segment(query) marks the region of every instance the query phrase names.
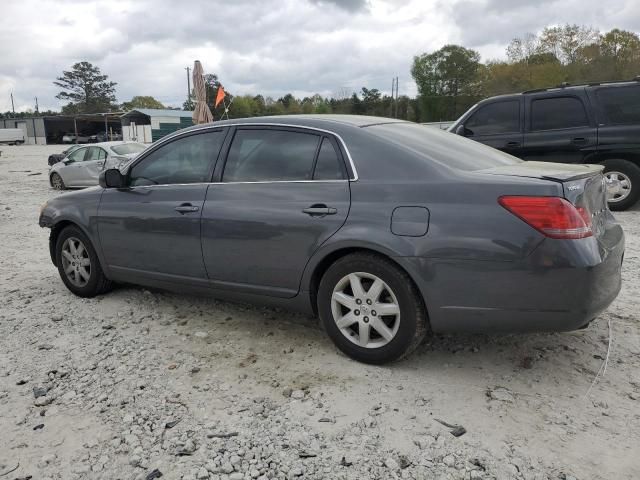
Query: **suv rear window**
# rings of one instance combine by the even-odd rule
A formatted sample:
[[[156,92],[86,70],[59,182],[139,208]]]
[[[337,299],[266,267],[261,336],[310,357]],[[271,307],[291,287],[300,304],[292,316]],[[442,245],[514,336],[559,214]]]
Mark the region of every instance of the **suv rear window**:
[[[589,125],[588,118],[582,101],[576,97],[549,97],[551,98],[534,99],[531,104],[531,131],[574,128]]]
[[[626,86],[624,87],[615,87],[601,88],[596,90],[596,95],[602,111],[605,117],[602,123],[611,124],[640,124],[640,86]]]
[[[473,136],[520,132],[520,100],[511,100],[492,103],[482,106],[465,121],[465,128],[471,131]]]

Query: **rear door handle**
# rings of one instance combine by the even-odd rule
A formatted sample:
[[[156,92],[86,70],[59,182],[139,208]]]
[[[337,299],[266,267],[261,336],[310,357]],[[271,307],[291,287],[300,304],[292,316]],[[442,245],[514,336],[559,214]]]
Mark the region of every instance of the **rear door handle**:
[[[506,145],[507,148],[515,148],[520,147],[520,142],[513,141],[511,142],[507,142]]]
[[[587,143],[587,139],[583,137],[577,137],[570,140],[575,144],[585,144]]]
[[[175,207],[175,211],[176,211],[182,214],[189,213],[191,213],[199,211],[199,207],[198,206],[194,206],[188,203],[185,203]]]
[[[315,204],[310,207],[303,209],[302,212],[311,216],[320,216],[333,215],[337,213],[337,208],[328,207],[324,204]]]

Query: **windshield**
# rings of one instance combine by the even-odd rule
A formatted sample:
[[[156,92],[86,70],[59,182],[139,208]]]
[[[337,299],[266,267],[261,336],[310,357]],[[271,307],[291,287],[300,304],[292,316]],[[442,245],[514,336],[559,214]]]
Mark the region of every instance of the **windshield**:
[[[119,155],[125,155],[136,154],[141,152],[146,149],[145,145],[138,143],[127,143],[125,144],[117,145],[110,147],[114,152]]]
[[[523,161],[512,156],[468,139],[459,136],[436,128],[412,123],[402,122],[373,125],[366,128],[381,137],[428,159],[459,170],[473,171],[520,163]]]

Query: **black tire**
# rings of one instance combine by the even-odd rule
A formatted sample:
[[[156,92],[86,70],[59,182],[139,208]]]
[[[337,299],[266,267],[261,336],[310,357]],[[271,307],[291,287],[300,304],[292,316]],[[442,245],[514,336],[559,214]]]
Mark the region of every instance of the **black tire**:
[[[107,292],[112,288],[113,284],[104,274],[99,261],[98,257],[92,244],[88,237],[77,227],[73,226],[68,226],[63,229],[58,236],[55,247],[56,263],[61,278],[66,287],[73,293],[78,296],[88,298]],[[62,249],[67,239],[75,239],[80,241],[83,245],[90,263],[90,273],[85,285],[79,286],[73,283],[65,272],[64,266]]]
[[[610,209],[616,211],[620,211],[628,209],[636,203],[640,197],[640,166],[627,160],[621,159],[610,159],[605,161],[601,162],[604,166],[604,170],[605,174],[612,172],[619,172],[626,176],[630,181],[631,187],[629,194],[622,200],[613,202],[609,200],[608,204]]]
[[[59,174],[55,172],[51,174],[50,179],[50,183],[52,187],[53,188],[57,190],[65,190],[66,188],[64,182]]]
[[[348,356],[358,361],[371,364],[382,364],[399,360],[410,354],[423,340],[429,331],[427,314],[422,297],[408,274],[391,261],[383,256],[371,253],[354,253],[341,258],[329,267],[320,281],[317,298],[319,316],[326,332],[338,348]],[[336,323],[332,310],[332,297],[334,289],[345,276],[356,272],[374,275],[386,283],[396,297],[400,312],[398,329],[394,337],[383,346],[368,348],[356,344],[343,333]]]

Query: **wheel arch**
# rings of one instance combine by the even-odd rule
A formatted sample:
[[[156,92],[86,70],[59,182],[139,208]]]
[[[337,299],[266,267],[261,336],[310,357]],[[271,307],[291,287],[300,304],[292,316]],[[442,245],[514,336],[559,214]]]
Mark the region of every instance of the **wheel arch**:
[[[310,269],[307,282],[305,283],[314,315],[318,315],[317,302],[317,295],[320,282],[324,274],[331,265],[341,258],[354,253],[367,253],[377,255],[383,257],[388,260],[408,275],[417,291],[420,293],[420,299],[427,315],[427,322],[429,318],[429,312],[424,293],[420,287],[420,283],[416,281],[414,273],[399,261],[400,257],[393,256],[391,253],[383,249],[367,245],[354,245],[350,246],[342,246],[325,253],[322,257],[316,260]]]
[[[66,227],[72,226],[77,228],[83,232],[91,242],[92,238],[85,228],[79,223],[69,219],[59,219],[51,228],[49,240],[49,246],[51,259],[54,265],[57,266],[56,252],[55,251],[57,241],[60,234]],[[94,244],[93,246],[97,253],[96,247]]]
[[[623,151],[605,151],[603,152],[595,152],[585,158],[585,163],[602,163],[608,160],[625,160],[635,164],[640,167],[640,152],[630,151],[627,152]]]

